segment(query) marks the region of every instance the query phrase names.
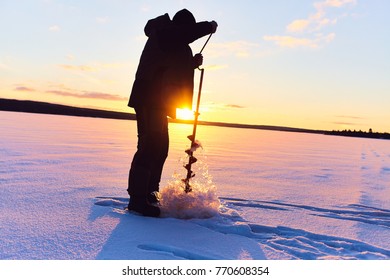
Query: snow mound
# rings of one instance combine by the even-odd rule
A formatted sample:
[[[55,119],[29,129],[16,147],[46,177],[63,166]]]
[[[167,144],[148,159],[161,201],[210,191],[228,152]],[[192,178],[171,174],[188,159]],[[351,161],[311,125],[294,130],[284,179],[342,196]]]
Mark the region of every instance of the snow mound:
[[[161,192],[161,208],[163,217],[172,217],[181,219],[202,218],[209,218],[217,215],[220,205],[215,189],[216,188],[208,188],[204,186],[196,184],[192,185],[193,189],[190,193],[185,193],[183,186],[183,182],[179,181],[171,182]]]
[[[220,203],[217,194],[216,188],[212,181],[211,177],[208,172],[208,167],[204,162],[199,159],[194,170],[197,175],[196,179],[191,179],[192,192],[186,193],[184,190],[185,186],[182,180],[186,176],[183,174],[175,173],[172,178],[168,183],[161,191],[161,209],[163,217],[170,217],[182,219],[187,219],[198,218],[203,219],[215,216],[219,213]]]

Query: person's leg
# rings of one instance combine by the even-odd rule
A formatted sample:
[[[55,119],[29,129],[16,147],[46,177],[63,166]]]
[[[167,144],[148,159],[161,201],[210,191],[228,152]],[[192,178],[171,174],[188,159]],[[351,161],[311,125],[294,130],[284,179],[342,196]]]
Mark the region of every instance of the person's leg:
[[[137,197],[146,196],[150,177],[150,170],[149,163],[150,161],[148,153],[147,125],[148,125],[147,115],[145,114],[144,110],[136,110],[137,122],[138,139],[137,150],[133,158],[129,174],[128,183],[128,192],[130,196]]]
[[[146,200],[152,191],[158,191],[161,174],[163,165],[167,156],[167,139],[168,135],[167,126],[167,119],[165,115],[157,111],[148,111],[144,109],[136,109],[137,118],[138,140],[137,151],[134,156],[129,173],[128,192],[130,196],[129,209],[134,210],[148,216],[159,216],[159,208],[150,205]]]
[[[149,193],[159,192],[159,186],[163,169],[164,164],[168,155],[169,144],[168,122],[165,111],[156,112],[158,120],[155,121],[160,123],[154,137],[158,140],[153,142],[156,148],[154,156],[153,166],[152,164],[151,168],[151,173],[149,185]]]

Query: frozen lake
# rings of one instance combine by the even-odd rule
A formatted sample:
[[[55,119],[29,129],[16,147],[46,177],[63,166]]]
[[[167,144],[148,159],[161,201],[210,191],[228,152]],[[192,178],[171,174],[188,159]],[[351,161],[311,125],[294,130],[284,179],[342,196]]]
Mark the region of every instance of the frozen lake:
[[[184,220],[168,217],[156,219],[133,216],[119,211],[126,204],[128,171],[136,146],[136,122],[131,121],[5,112],[0,112],[0,217],[2,245],[0,249],[0,259],[159,259],[232,259],[243,258],[294,259],[390,259],[390,141],[299,133],[203,126],[198,127],[198,138],[205,148],[195,154],[203,163],[194,164],[202,168],[196,175],[201,182],[204,171],[210,175],[221,205],[218,217]],[[192,133],[192,125],[170,124],[170,153],[165,166],[161,186],[163,190],[175,173],[185,173],[181,163],[190,142],[185,137]],[[196,243],[188,246],[168,238],[167,224],[194,231],[212,243],[222,236],[234,247],[229,250],[217,244],[209,251]],[[127,235],[126,230],[146,222],[162,231],[162,240],[154,236],[146,238],[141,234],[132,236],[132,252],[121,249]]]

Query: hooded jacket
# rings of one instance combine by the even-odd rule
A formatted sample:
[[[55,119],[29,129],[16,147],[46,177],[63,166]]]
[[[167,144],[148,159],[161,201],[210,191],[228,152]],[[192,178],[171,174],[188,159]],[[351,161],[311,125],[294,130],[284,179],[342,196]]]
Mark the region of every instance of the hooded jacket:
[[[192,107],[194,68],[195,68],[192,51],[189,44],[202,37],[212,32],[212,25],[208,22],[202,22],[196,23],[192,14],[186,10],[180,10],[171,21],[168,14],[149,20],[146,25],[144,31],[148,39],[141,56],[132,89],[128,106],[135,108],[141,108],[165,110],[168,116],[176,118],[176,108]]]

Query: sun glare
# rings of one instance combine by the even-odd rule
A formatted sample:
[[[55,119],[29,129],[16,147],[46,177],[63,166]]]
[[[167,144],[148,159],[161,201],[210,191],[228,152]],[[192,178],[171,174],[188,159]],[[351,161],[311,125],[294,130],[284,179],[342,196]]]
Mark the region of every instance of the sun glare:
[[[189,109],[181,109],[177,108],[176,111],[177,119],[186,120],[193,120],[194,118],[194,112]]]

